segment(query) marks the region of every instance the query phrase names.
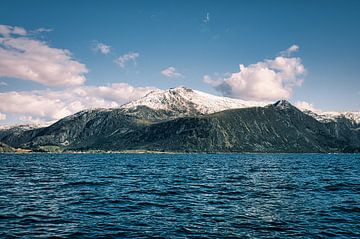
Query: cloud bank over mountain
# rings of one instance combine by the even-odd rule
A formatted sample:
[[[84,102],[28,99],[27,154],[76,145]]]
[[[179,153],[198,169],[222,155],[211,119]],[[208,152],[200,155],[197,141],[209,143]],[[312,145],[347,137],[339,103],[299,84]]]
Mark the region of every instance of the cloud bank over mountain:
[[[0,93],[0,112],[5,112],[18,115],[20,120],[27,121],[43,122],[57,120],[85,109],[94,108],[110,108],[117,107],[123,104],[141,97],[156,88],[148,87],[134,87],[128,84],[122,83],[118,83],[105,86],[82,86],[60,90],[49,90],[15,91]]]
[[[306,70],[299,57],[291,57],[291,54],[299,49],[298,45],[294,45],[273,59],[266,59],[247,66],[240,64],[240,70],[222,78],[214,78],[206,74],[203,79],[205,83],[211,84],[214,88],[225,96],[242,99],[251,100],[265,100],[288,99],[291,97],[294,87],[303,85],[303,77],[306,72]]]

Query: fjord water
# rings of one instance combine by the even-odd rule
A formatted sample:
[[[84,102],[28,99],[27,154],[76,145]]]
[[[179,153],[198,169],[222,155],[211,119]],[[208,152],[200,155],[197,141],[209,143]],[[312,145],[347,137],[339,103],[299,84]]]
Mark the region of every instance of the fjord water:
[[[315,154],[168,154],[161,155],[144,154],[0,154],[0,238],[45,238],[49,237],[66,238],[143,238],[153,237],[174,238],[216,238],[229,237],[252,238],[360,238],[360,154],[339,154],[335,155]]]

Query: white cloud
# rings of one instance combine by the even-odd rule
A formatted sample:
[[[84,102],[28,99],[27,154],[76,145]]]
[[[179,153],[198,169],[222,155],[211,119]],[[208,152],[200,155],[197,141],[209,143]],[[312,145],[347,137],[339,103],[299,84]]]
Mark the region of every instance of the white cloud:
[[[40,90],[16,92],[15,91],[0,93],[0,111],[9,114],[17,115],[20,120],[28,119],[28,121],[49,121],[56,120],[85,109],[94,108],[107,108],[116,107],[133,100],[140,98],[152,90],[157,89],[152,87],[136,87],[123,83],[115,83],[108,86],[82,86],[55,91],[51,90]]]
[[[8,84],[6,82],[2,81],[0,81],[0,86],[7,86]]]
[[[183,75],[175,70],[177,69],[173,67],[169,67],[161,71],[161,75],[162,74],[167,77],[171,78],[175,78],[180,77]]]
[[[293,45],[286,50],[290,53],[295,52],[299,50],[299,46],[294,44],[295,45]]]
[[[40,33],[45,32],[49,32],[53,31],[53,29],[43,28],[39,28],[35,30],[35,32]]]
[[[122,68],[125,68],[127,62],[132,61],[136,66],[136,60],[140,55],[139,53],[135,52],[129,52],[129,53],[119,56],[114,62]]]
[[[27,32],[24,28],[16,26],[14,27],[6,25],[0,25],[0,35],[4,36],[5,37],[10,37],[12,35],[19,35],[24,36],[28,33]]]
[[[267,59],[248,66],[241,64],[239,72],[232,73],[228,77],[222,78],[212,79],[209,75],[205,75],[203,79],[205,83],[211,84],[213,87],[224,95],[230,97],[251,100],[258,100],[262,101],[282,99],[290,99],[294,86],[301,86],[303,81],[302,78],[306,72],[305,68],[301,62],[300,58],[281,56],[276,57],[275,59]],[[295,47],[289,47],[290,51],[294,51]]]
[[[204,23],[206,23],[210,22],[210,14],[211,13],[207,12],[203,20]]]
[[[103,53],[101,54],[106,54],[110,53],[111,49],[111,46],[107,45],[103,43],[98,43],[94,46],[94,50]]]
[[[320,112],[321,110],[315,108],[313,103],[311,103],[304,101],[296,101],[294,105],[301,110],[309,110],[315,112]]]
[[[7,119],[6,118],[6,115],[1,113],[0,111],[0,121],[3,120]]]
[[[283,51],[279,54],[282,56],[289,56],[293,53],[298,51],[300,48],[298,45],[295,44],[293,45],[284,51]]]
[[[32,39],[23,28],[0,25],[0,77],[12,77],[32,81],[49,86],[67,86],[82,85],[86,79],[84,75],[88,71],[85,65],[73,59],[71,52],[65,49],[52,48],[45,43],[36,39]]]

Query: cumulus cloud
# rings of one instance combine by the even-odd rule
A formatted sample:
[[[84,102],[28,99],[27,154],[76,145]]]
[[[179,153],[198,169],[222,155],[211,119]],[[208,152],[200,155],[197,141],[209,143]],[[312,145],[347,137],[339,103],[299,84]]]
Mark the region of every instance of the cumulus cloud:
[[[116,60],[115,58],[115,63],[122,68],[125,68],[126,64],[130,61],[132,61],[135,66],[136,64],[136,60],[140,55],[139,53],[135,52],[129,52],[129,53],[119,56]]]
[[[161,74],[167,77],[172,78],[177,78],[182,76],[182,74],[178,72],[177,71],[175,67],[169,67],[161,71]]]
[[[239,72],[232,73],[225,77],[215,79],[208,75],[204,76],[203,81],[211,85],[225,96],[249,100],[257,100],[264,101],[282,99],[289,99],[292,94],[293,88],[297,86],[301,86],[303,82],[303,77],[306,72],[306,70],[302,63],[300,58],[281,55],[272,59],[268,59],[246,66],[241,63]],[[287,50],[290,53],[298,49],[298,47],[292,47]]]
[[[52,48],[47,43],[31,38],[23,28],[0,25],[0,77],[12,77],[20,79],[33,81],[42,84],[49,86],[72,86],[85,84],[84,83],[86,79],[84,75],[88,71],[85,65],[73,59],[71,52],[65,49]]]
[[[3,120],[7,119],[6,118],[6,115],[1,113],[0,111],[0,121]]]
[[[0,93],[0,111],[9,114],[17,115],[20,120],[36,121],[49,121],[56,120],[85,109],[94,108],[109,108],[116,107],[133,100],[137,99],[157,88],[149,87],[134,87],[125,83],[115,83],[107,86],[81,86],[54,91],[55,90],[38,90],[17,92],[15,91]]]
[[[110,53],[111,49],[111,46],[107,45],[103,43],[97,43],[94,47],[93,49],[96,51],[97,51],[103,54],[107,54]]]

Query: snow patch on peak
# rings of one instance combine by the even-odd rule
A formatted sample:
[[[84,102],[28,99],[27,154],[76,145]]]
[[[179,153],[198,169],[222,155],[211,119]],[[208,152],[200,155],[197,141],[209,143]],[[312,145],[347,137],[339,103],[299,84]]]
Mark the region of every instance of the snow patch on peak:
[[[286,100],[280,100],[276,102],[273,104],[275,107],[278,107],[282,109],[288,109],[293,107],[290,102],[289,102]]]
[[[137,100],[121,106],[121,108],[128,109],[133,109],[139,106],[146,106],[153,109],[160,110],[164,110],[178,113],[181,116],[200,114],[209,114],[229,109],[253,107],[258,106],[264,106],[270,103],[268,102],[264,102],[248,101],[217,96],[212,95],[207,93],[181,86],[181,87],[172,88],[167,90],[155,90],[150,92],[145,96]]]

